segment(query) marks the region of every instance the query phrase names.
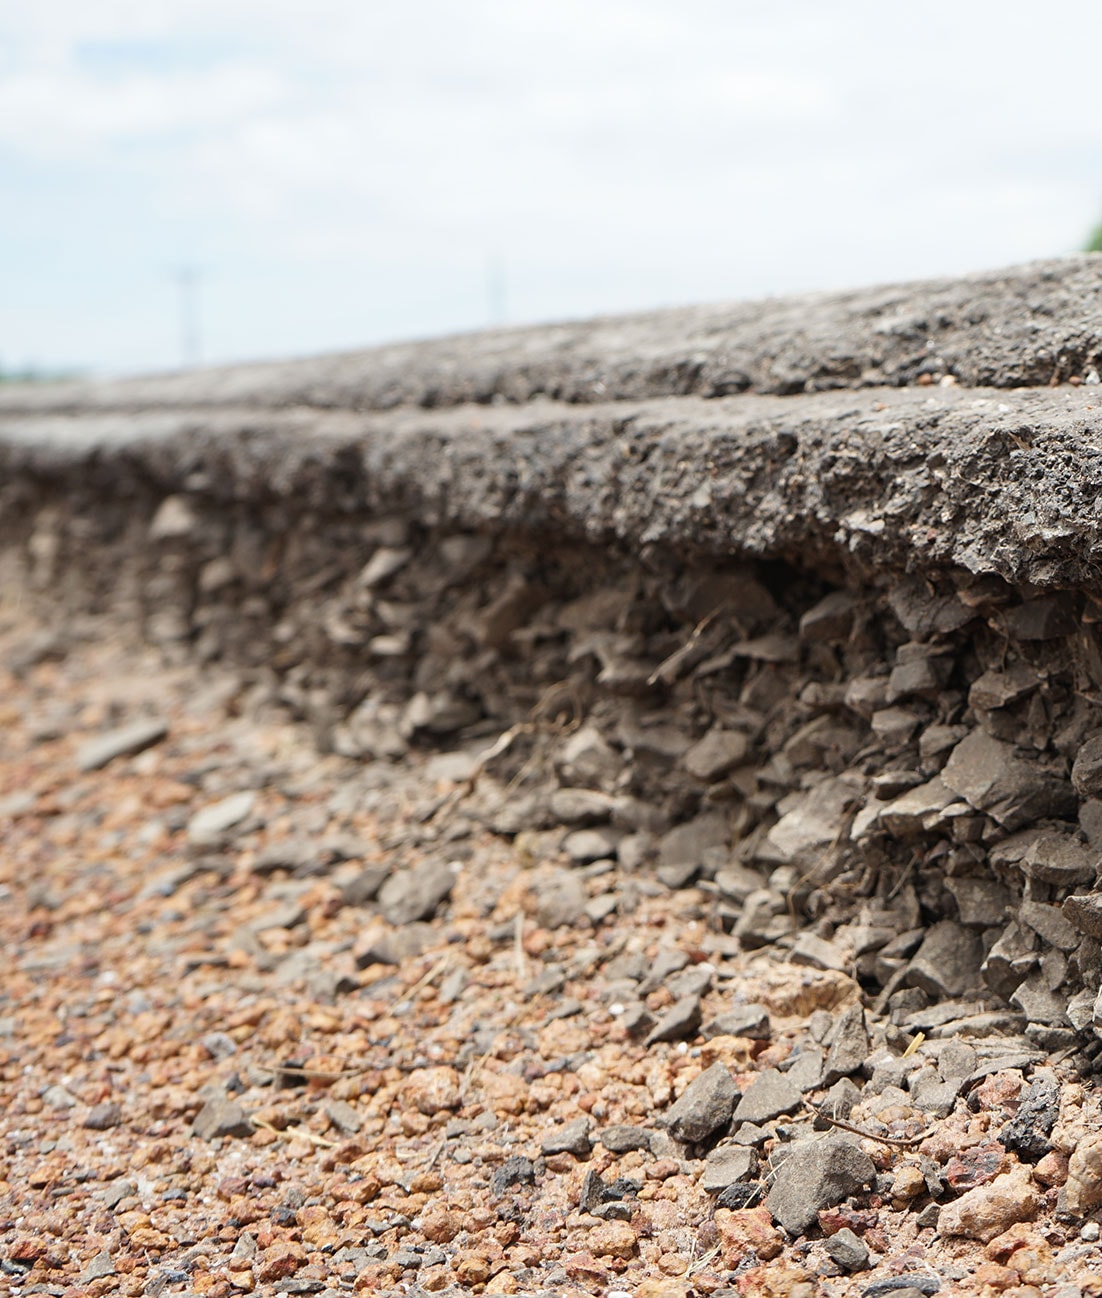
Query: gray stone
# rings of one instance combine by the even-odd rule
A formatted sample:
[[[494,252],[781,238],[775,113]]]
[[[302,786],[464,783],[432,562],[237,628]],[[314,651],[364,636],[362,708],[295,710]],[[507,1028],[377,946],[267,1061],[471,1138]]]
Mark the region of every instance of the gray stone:
[[[560,1153],[570,1153],[580,1158],[588,1156],[591,1152],[590,1129],[591,1124],[589,1117],[581,1116],[546,1134],[541,1141],[541,1151],[545,1156]]]
[[[789,957],[793,964],[844,973],[852,963],[845,953],[834,944],[805,930],[798,935]]]
[[[188,822],[187,835],[190,842],[198,846],[213,846],[225,841],[238,826],[250,816],[256,801],[256,793],[246,790],[228,796],[197,811]]]
[[[823,851],[837,840],[843,827],[847,823],[849,810],[861,796],[851,783],[841,778],[823,780],[811,790],[784,800],[784,812],[767,835],[758,852],[759,859],[776,864],[816,864]]]
[[[850,1229],[845,1227],[826,1238],[824,1246],[831,1259],[847,1273],[867,1269],[869,1265],[870,1253],[866,1244]]]
[[[1025,1161],[1035,1163],[1053,1148],[1049,1138],[1059,1116],[1060,1100],[1060,1086],[1052,1075],[1039,1075],[1021,1095],[1018,1108],[1013,1117],[999,1132],[999,1139],[1007,1149],[1017,1154]]]
[[[835,1026],[823,1072],[822,1084],[829,1087],[842,1078],[850,1075],[862,1067],[869,1053],[869,1038],[862,1006],[852,1006],[840,1015]]]
[[[658,852],[659,873],[665,883],[670,881],[664,875],[682,880],[677,886],[683,886],[701,870],[710,849],[725,848],[729,841],[729,831],[725,815],[712,813],[697,818],[673,829],[660,840]]]
[[[549,805],[552,816],[563,824],[576,825],[604,823],[611,819],[620,802],[617,798],[597,790],[582,788],[558,788],[552,792]]]
[[[872,1161],[851,1138],[828,1136],[821,1139],[804,1141],[790,1147],[776,1171],[775,1178],[765,1203],[776,1221],[791,1235],[798,1236],[816,1224],[820,1210],[835,1206],[874,1181],[876,1170]]]
[[[966,926],[983,929],[995,926],[1004,920],[1010,894],[1006,887],[994,880],[965,877],[948,877],[944,884],[956,901],[960,922]]]
[[[337,1099],[327,1099],[323,1105],[325,1113],[335,1128],[345,1135],[354,1135],[362,1129],[363,1119],[360,1114],[352,1105],[345,1101]]]
[[[690,963],[690,956],[683,948],[666,946],[660,948],[641,981],[638,990],[641,995],[647,995],[665,985],[672,976],[685,969]]]
[[[1077,792],[1084,798],[1090,798],[1102,794],[1102,735],[1096,735],[1085,742],[1078,751],[1072,769],[1071,778]]]
[[[535,917],[542,927],[552,929],[571,926],[584,917],[588,896],[583,880],[573,871],[557,870],[539,881],[536,888],[536,906]]]
[[[758,1168],[758,1158],[753,1150],[745,1146],[722,1144],[708,1154],[700,1184],[706,1193],[718,1194],[728,1186],[737,1182],[748,1180],[756,1176]]]
[[[791,1082],[804,1093],[818,1089],[822,1085],[824,1065],[824,1053],[817,1046],[804,1046],[786,1060],[783,1070]]]
[[[164,739],[168,733],[167,722],[158,718],[141,720],[88,741],[81,746],[77,755],[77,766],[83,773],[100,769],[119,757],[136,755]]]
[[[1079,932],[1090,937],[1102,939],[1102,894],[1073,894],[1064,899],[1061,913]]]
[[[771,1025],[768,1011],[765,1006],[755,1003],[734,1007],[719,1014],[703,1027],[703,1035],[708,1038],[724,1035],[740,1036],[753,1040],[769,1040],[771,1036]]]
[[[626,1124],[616,1124],[605,1128],[600,1132],[599,1139],[608,1151],[614,1153],[624,1153],[636,1150],[650,1150],[651,1133],[647,1128]]]
[[[774,890],[762,888],[750,894],[746,899],[734,928],[734,935],[747,950],[753,950],[768,945],[790,933],[793,927],[793,921],[784,897]]]
[[[992,990],[1007,999],[1033,968],[1037,961],[1035,936],[1015,921],[1011,921],[992,947],[981,967],[982,976]],[[1074,933],[1076,944],[1080,939],[1080,934]]]
[[[345,883],[341,888],[341,897],[346,905],[357,906],[366,905],[376,898],[382,886],[391,873],[390,866],[378,864],[366,865],[359,873]]]
[[[736,1082],[726,1065],[717,1062],[696,1077],[672,1106],[666,1115],[665,1124],[671,1135],[686,1143],[700,1143],[729,1124],[740,1095]]]
[[[663,1013],[647,1036],[645,1043],[648,1046],[661,1042],[678,1041],[695,1035],[701,1023],[702,1017],[700,995],[694,994],[682,998]]]
[[[1003,671],[990,670],[983,673],[971,685],[969,691],[969,702],[972,707],[989,711],[1007,706],[1025,697],[1038,687],[1041,682],[1037,672],[1026,663],[1015,663]]]
[[[775,1069],[766,1069],[758,1074],[739,1102],[732,1115],[737,1123],[747,1122],[759,1125],[786,1114],[794,1112],[802,1106],[803,1095],[800,1087],[785,1074]]]
[[[606,827],[578,829],[567,835],[563,843],[563,849],[573,862],[583,864],[615,857],[619,842],[623,835],[621,831]]]
[[[456,873],[450,865],[441,862],[427,861],[411,869],[396,872],[387,879],[378,893],[378,902],[387,921],[398,927],[432,918],[441,904],[450,894],[455,882]]]
[[[935,1067],[928,1065],[918,1067],[908,1074],[907,1083],[912,1105],[937,1118],[946,1117],[952,1110],[958,1096],[964,1088],[966,1078],[943,1079]]]
[[[197,1137],[208,1140],[224,1137],[244,1137],[252,1134],[253,1125],[245,1109],[237,1102],[224,1097],[208,1099],[193,1121],[193,1132]]]
[[[1097,872],[1098,853],[1087,849],[1079,840],[1070,835],[1057,833],[1042,833],[1033,842],[1021,859],[1020,868],[1027,877],[1066,889],[1094,880]]]
[[[1058,906],[1034,901],[1022,900],[1015,909],[1018,921],[1040,936],[1047,945],[1066,951],[1075,950],[1081,939],[1081,935],[1067,919]]]
[[[440,939],[440,935],[428,924],[417,923],[407,925],[395,932],[374,933],[366,943],[355,952],[355,964],[361,969],[375,963],[390,965],[398,965],[417,956]]]
[[[1074,816],[1078,805],[1075,790],[1057,767],[1037,759],[1027,760],[1019,756],[1014,747],[976,729],[955,747],[941,775],[946,785],[976,809],[988,813],[1006,829],[1013,830],[1045,817]]]
[[[569,784],[585,788],[610,789],[619,775],[623,764],[621,758],[594,726],[583,726],[565,740],[558,756],[558,765],[562,776]]]
[[[118,1102],[106,1101],[93,1106],[81,1125],[85,1128],[92,1130],[107,1130],[121,1125],[123,1120],[122,1106]]]
[[[837,643],[848,639],[853,626],[855,612],[859,605],[855,596],[847,591],[840,590],[831,592],[800,617],[799,629],[801,638],[809,641],[829,643]]]
[[[1023,1012],[1030,1023],[1040,1023],[1052,1025],[1064,1024],[1068,998],[1049,989],[1043,970],[1039,970],[1023,980],[1010,997],[1010,1003]]]
[[[749,747],[748,737],[740,731],[717,728],[712,729],[686,752],[683,760],[687,771],[701,781],[711,782],[719,779],[745,760]]]
[[[942,999],[959,996],[975,984],[979,976],[983,953],[982,942],[979,934],[952,921],[941,921],[931,927],[908,968],[906,982],[925,991],[930,995]]]
[[[78,1277],[78,1283],[83,1285],[89,1284],[94,1280],[110,1277],[116,1274],[116,1271],[111,1253],[106,1250],[100,1250],[86,1265]]]

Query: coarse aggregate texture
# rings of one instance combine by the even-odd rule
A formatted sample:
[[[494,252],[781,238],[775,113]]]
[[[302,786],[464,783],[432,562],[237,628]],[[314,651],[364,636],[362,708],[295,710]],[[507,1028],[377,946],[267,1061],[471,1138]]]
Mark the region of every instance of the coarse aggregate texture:
[[[18,1293],[527,1292],[665,1298],[954,1292],[1071,1298],[1097,1292],[1102,1175],[1095,1076],[1102,1053],[1102,586],[1099,582],[1099,258],[1075,258],[962,280],[475,336],[342,357],[135,381],[0,389],[0,1232],[0,1280]]]
[[[0,756],[0,890],[0,1269],[11,1294],[494,1293],[847,1296],[901,1278],[952,1293],[1099,1293],[1097,1230],[1061,1198],[1071,1157],[1079,1203],[1102,1200],[1102,1175],[1091,1161],[1099,1110],[1094,1090],[1010,1032],[985,1035],[928,1040],[871,1013],[869,1056],[853,1069],[848,1103],[821,1083],[824,1053],[862,995],[850,974],[793,962],[784,943],[749,952],[712,923],[710,894],[692,886],[669,891],[649,868],[569,864],[560,830],[494,835],[466,815],[474,758],[469,748],[378,763],[317,754],[312,733],[231,673],[175,667],[90,621],[74,625],[71,648],[44,655],[42,631],[9,609],[0,629],[4,708]],[[732,1121],[696,1145],[675,1140],[668,1117],[694,1081],[719,1075],[725,1102],[772,1075],[795,1079],[809,1105],[757,1124]],[[701,1032],[647,1046],[626,1024],[629,1001],[657,1014],[694,985],[706,1019],[755,1006],[754,1038]],[[436,859],[452,861],[453,887],[415,924],[394,925],[355,888],[366,873],[401,881]],[[146,750],[82,770],[81,747],[122,724],[156,718],[166,734]],[[546,925],[539,919],[542,891],[564,869],[581,882],[583,901],[612,895],[615,907]],[[197,815],[245,792],[252,801],[215,847],[188,840]],[[764,1205],[776,1166],[786,1168],[781,1212],[797,1233],[786,1237]],[[933,1113],[914,1078],[925,1072],[953,1093],[944,1117]],[[813,1110],[842,1112],[861,1135],[830,1129]],[[1004,1143],[1017,1114],[1016,1154]]]

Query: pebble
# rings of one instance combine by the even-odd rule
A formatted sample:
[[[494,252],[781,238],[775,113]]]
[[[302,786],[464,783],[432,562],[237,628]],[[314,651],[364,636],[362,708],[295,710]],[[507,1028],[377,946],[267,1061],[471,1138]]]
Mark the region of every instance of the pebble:
[[[456,872],[449,864],[429,861],[412,869],[394,872],[379,889],[377,900],[387,921],[398,928],[432,919],[441,903],[448,898],[455,884]]]
[[[870,1253],[866,1244],[850,1229],[844,1228],[827,1237],[825,1241],[825,1249],[832,1260],[846,1272],[853,1272],[866,1269],[869,1264]]]
[[[113,1101],[106,1101],[94,1106],[89,1112],[82,1124],[86,1129],[103,1131],[119,1126],[123,1120],[123,1112],[120,1104]]]
[[[591,1121],[588,1117],[582,1116],[546,1134],[541,1140],[541,1152],[545,1155],[564,1153],[572,1154],[579,1158],[587,1157],[591,1151],[590,1131]]]
[[[702,1021],[701,996],[695,994],[683,997],[667,1010],[658,1020],[646,1037],[645,1043],[648,1047],[659,1042],[680,1041],[695,1034]]]
[[[779,1164],[765,1205],[779,1223],[791,1235],[801,1234],[815,1224],[820,1210],[834,1206],[874,1181],[877,1170],[872,1161],[850,1137],[828,1136],[822,1139],[804,1141],[790,1147]]]
[[[740,1095],[735,1079],[725,1064],[717,1062],[696,1077],[669,1110],[664,1124],[675,1139],[690,1143],[699,1143],[726,1126],[730,1122]]]
[[[1033,1185],[1028,1166],[1019,1166],[987,1183],[967,1192],[961,1198],[942,1207],[938,1220],[938,1232],[944,1236],[962,1236],[988,1242],[1015,1223],[1032,1219],[1040,1209],[1042,1199]]]
[[[197,846],[216,846],[223,842],[232,830],[251,815],[256,802],[256,794],[251,791],[243,791],[228,796],[201,809],[192,816],[187,825],[187,835],[190,842]]]
[[[1042,1076],[1036,1078],[1022,1094],[1016,1114],[1000,1131],[999,1138],[1003,1145],[1026,1161],[1035,1163],[1053,1148],[1049,1137],[1059,1115],[1060,1103],[1060,1087],[1053,1076]]]
[[[254,1129],[248,1114],[238,1102],[225,1098],[212,1098],[203,1105],[193,1122],[192,1129],[195,1135],[203,1139],[212,1140],[224,1137],[242,1137],[250,1135]]]
[[[137,721],[88,741],[81,746],[77,754],[77,768],[83,772],[92,772],[103,768],[118,757],[133,756],[162,741],[168,734],[168,724],[162,719],[152,718]]]
[[[775,1069],[768,1069],[760,1072],[739,1101],[733,1115],[735,1122],[759,1125],[796,1110],[802,1106],[803,1094],[799,1086],[791,1078]]]
[[[1071,1155],[1068,1166],[1066,1189],[1067,1204],[1070,1211],[1078,1216],[1083,1216],[1102,1205],[1102,1133],[1090,1133],[1080,1139]]]

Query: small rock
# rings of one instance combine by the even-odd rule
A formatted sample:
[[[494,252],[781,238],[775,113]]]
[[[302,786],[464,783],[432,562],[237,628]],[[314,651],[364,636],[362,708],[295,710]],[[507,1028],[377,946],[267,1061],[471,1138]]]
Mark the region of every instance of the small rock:
[[[79,750],[77,756],[77,768],[84,773],[100,769],[119,757],[136,755],[164,739],[168,732],[167,724],[161,719],[141,720],[88,741]]]
[[[1040,1209],[1041,1199],[1032,1182],[1028,1167],[1020,1165],[990,1182],[967,1192],[959,1199],[941,1208],[938,1219],[938,1233],[944,1236],[963,1236],[987,1243],[1015,1223],[1032,1219]]]
[[[1065,898],[1062,908],[1062,914],[1077,931],[1090,937],[1102,938],[1102,895],[1094,894],[1072,894]]]
[[[910,985],[918,987],[933,997],[942,1000],[960,996],[978,981],[984,952],[981,935],[953,921],[946,920],[933,924],[908,967],[907,981]]]
[[[82,1124],[84,1128],[92,1130],[106,1130],[119,1126],[123,1120],[122,1107],[118,1102],[108,1101],[96,1105],[92,1108]]]
[[[408,1076],[400,1092],[404,1102],[426,1116],[431,1116],[444,1111],[457,1109],[461,1103],[460,1080],[457,1071],[448,1065],[414,1069]]]
[[[111,1253],[106,1250],[102,1250],[93,1257],[86,1265],[80,1274],[78,1284],[89,1284],[94,1280],[114,1276],[116,1272]]]
[[[541,1144],[541,1152],[545,1155],[568,1153],[580,1158],[586,1157],[591,1153],[590,1128],[590,1118],[582,1116],[544,1135]]]
[[[708,1193],[718,1194],[734,1183],[749,1180],[757,1174],[758,1164],[757,1155],[753,1150],[744,1146],[725,1144],[717,1147],[708,1154],[700,1187]]]
[[[198,846],[210,846],[219,844],[228,837],[230,832],[250,815],[256,802],[256,793],[246,790],[226,797],[201,809],[192,816],[187,827],[187,835],[190,842]]]
[[[1013,746],[975,729],[954,748],[940,776],[946,785],[979,811],[987,812],[1007,830],[1020,828],[1044,817],[1060,818],[1074,816],[1078,805],[1075,791],[1057,767],[1039,761],[1020,758]]]
[[[775,1069],[767,1069],[760,1073],[742,1097],[734,1111],[733,1115],[735,1122],[765,1123],[784,1114],[793,1112],[802,1105],[802,1091],[788,1076]]]
[[[587,864],[595,861],[615,858],[619,841],[623,836],[621,831],[608,827],[576,830],[567,835],[563,842],[563,849],[575,864]]]
[[[771,1035],[771,1026],[768,1010],[761,1004],[754,1003],[735,1007],[718,1015],[703,1028],[703,1035],[709,1038],[719,1036],[738,1036],[754,1040],[769,1040]]]
[[[355,952],[355,962],[360,969],[375,963],[397,966],[415,957],[438,940],[439,936],[430,924],[410,924],[395,932],[374,932]]]
[[[1083,1216],[1102,1205],[1102,1133],[1091,1133],[1081,1139],[1072,1153],[1069,1162],[1066,1189],[1068,1209],[1077,1216]]]
[[[736,1267],[750,1255],[759,1261],[767,1262],[777,1257],[783,1251],[784,1239],[772,1224],[769,1211],[765,1207],[736,1210],[717,1207],[714,1220],[724,1266],[729,1268]]]
[[[740,731],[726,730],[717,727],[711,730],[685,753],[684,764],[690,774],[704,782],[716,781],[744,761],[749,747],[747,736]]]
[[[618,1124],[604,1128],[600,1134],[600,1141],[610,1153],[624,1153],[636,1150],[649,1150],[651,1133],[646,1128],[624,1124]]]
[[[843,1011],[837,1022],[824,1068],[822,1084],[829,1087],[839,1080],[857,1071],[863,1064],[869,1053],[869,1038],[863,1009],[858,1005]]]
[[[625,1221],[604,1221],[590,1230],[586,1238],[588,1246],[595,1255],[629,1260],[633,1255],[637,1244],[638,1237],[635,1230]]]
[[[1102,794],[1102,734],[1087,740],[1078,751],[1072,768],[1071,779],[1076,790],[1081,797],[1088,798]]]
[[[832,1260],[846,1272],[852,1272],[866,1269],[869,1264],[869,1250],[865,1243],[849,1228],[843,1228],[827,1238],[825,1242],[825,1249]]]
[[[539,880],[536,886],[536,902],[535,917],[540,926],[549,929],[555,929],[572,926],[584,917],[588,897],[583,880],[573,871],[557,870]]]
[[[1070,835],[1057,833],[1045,833],[1038,836],[1022,857],[1019,867],[1027,877],[1064,888],[1069,888],[1095,880],[1097,853],[1092,853],[1077,839]]]
[[[353,1106],[345,1101],[336,1099],[327,1099],[324,1105],[325,1112],[333,1126],[346,1135],[353,1135],[362,1129],[363,1121],[361,1116]]]
[[[789,957],[793,964],[821,969],[830,969],[840,972],[846,972],[851,962],[847,955],[833,943],[818,937],[807,930],[798,935]]]
[[[777,1169],[773,1185],[766,1200],[766,1206],[773,1216],[790,1235],[799,1235],[815,1224],[822,1209],[833,1207],[875,1180],[876,1169],[870,1158],[852,1140],[842,1137],[827,1137],[820,1140],[809,1140],[791,1147]]]
[[[490,1180],[491,1190],[498,1198],[514,1185],[535,1184],[535,1168],[530,1160],[522,1156],[514,1155],[506,1159],[492,1174]]]
[[[700,1025],[702,1017],[700,994],[683,997],[665,1012],[648,1035],[645,1042],[647,1046],[660,1042],[682,1040],[695,1034]]]
[[[227,1098],[214,1098],[207,1101],[197,1115],[193,1123],[193,1133],[203,1139],[211,1140],[221,1137],[245,1137],[251,1135],[254,1129],[247,1113],[240,1104]]]
[[[666,1117],[665,1126],[675,1138],[686,1143],[700,1143],[729,1123],[740,1095],[736,1082],[726,1065],[718,1061],[694,1079],[670,1109]]]
[[[378,901],[388,922],[399,928],[411,923],[431,920],[440,905],[450,894],[455,882],[456,873],[450,865],[439,862],[429,861],[410,869],[396,872],[384,883],[378,894]]]

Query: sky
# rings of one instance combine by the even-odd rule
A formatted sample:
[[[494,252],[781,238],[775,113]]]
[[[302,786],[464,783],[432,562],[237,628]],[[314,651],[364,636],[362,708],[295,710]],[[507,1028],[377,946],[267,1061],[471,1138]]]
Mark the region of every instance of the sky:
[[[1102,117],[1097,108],[1097,5],[1074,1],[1038,7],[1015,0],[929,0],[921,5],[831,0],[284,0],[38,0],[0,5],[0,368],[112,374],[330,351],[480,328],[967,272],[1076,251],[1102,216]]]

